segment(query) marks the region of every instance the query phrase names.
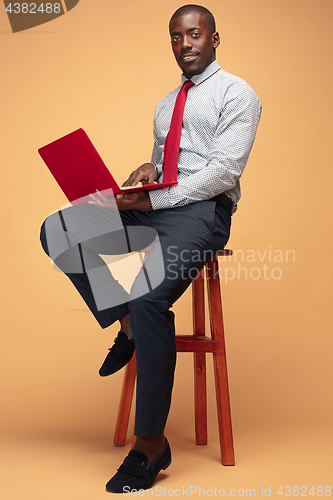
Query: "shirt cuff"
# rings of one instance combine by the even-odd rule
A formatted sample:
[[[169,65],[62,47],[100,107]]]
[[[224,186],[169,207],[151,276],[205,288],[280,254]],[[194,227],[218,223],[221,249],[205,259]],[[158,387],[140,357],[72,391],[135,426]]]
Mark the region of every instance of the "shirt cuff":
[[[148,192],[150,200],[152,207],[153,210],[157,210],[170,208],[172,207],[170,193],[169,194],[170,188],[163,188],[161,189],[154,190]]]

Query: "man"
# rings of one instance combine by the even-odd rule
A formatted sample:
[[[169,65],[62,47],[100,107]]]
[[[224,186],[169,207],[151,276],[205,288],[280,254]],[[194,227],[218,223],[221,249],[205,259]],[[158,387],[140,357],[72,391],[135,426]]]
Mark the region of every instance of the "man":
[[[231,215],[236,209],[240,194],[239,180],[247,161],[253,143],[261,112],[260,100],[244,80],[224,72],[216,61],[215,52],[220,42],[212,14],[202,6],[188,5],[180,8],[172,16],[169,27],[173,52],[182,72],[182,83],[191,79],[183,114],[178,163],[178,184],[170,188],[117,196],[115,200],[102,194],[91,196],[91,203],[72,207],[48,218],[44,224],[41,238],[44,249],[50,254],[50,248],[60,242],[65,249],[65,237],[71,240],[70,248],[62,253],[68,259],[56,258],[56,262],[72,281],[103,328],[119,319],[121,330],[99,372],[103,376],[113,373],[125,365],[133,355],[134,342],[137,360],[137,396],[135,425],[136,443],[115,475],[106,485],[109,492],[122,493],[151,487],[159,471],[168,467],[171,462],[171,453],[164,431],[170,405],[176,355],[174,317],[169,308],[185,290],[206,262],[227,243],[230,231]],[[146,263],[153,262],[157,253],[156,234],[164,261],[164,277],[158,285],[143,294],[135,293],[125,303],[122,291],[102,264],[96,264],[99,253],[122,253],[117,246],[121,238],[115,231],[108,238],[83,234],[86,225],[94,226],[94,219],[107,228],[116,203],[126,233],[126,240],[129,248],[129,232],[133,227],[144,228],[139,240],[152,249]],[[154,147],[151,163],[145,163],[130,175],[123,186],[133,186],[142,181],[153,183],[163,181],[167,137],[177,96],[180,91],[179,87],[161,100],[156,109],[154,121]],[[118,305],[99,307],[98,291],[102,278],[120,299]],[[99,268],[97,278],[88,273],[94,266]],[[83,256],[85,264],[91,259],[91,264],[74,267]],[[139,288],[139,280],[134,283],[131,293]]]

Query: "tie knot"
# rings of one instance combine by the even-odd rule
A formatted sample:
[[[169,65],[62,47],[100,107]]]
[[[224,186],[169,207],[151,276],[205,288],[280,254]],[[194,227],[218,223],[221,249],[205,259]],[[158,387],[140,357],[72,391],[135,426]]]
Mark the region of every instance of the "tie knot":
[[[190,80],[186,80],[183,85],[182,89],[187,90],[192,86],[195,84]]]

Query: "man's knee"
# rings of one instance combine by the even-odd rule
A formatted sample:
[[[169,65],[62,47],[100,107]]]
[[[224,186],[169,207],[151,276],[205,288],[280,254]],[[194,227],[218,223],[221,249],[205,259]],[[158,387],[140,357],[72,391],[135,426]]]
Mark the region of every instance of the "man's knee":
[[[47,255],[49,255],[49,251],[47,243],[46,232],[46,219],[41,226],[40,235],[40,239],[43,250],[45,251]]]
[[[59,234],[63,233],[63,229],[60,217],[59,216],[59,212],[54,212],[46,218],[41,227],[40,236],[40,240],[43,248],[46,253],[49,257],[52,250],[52,239],[55,235],[57,240],[59,238]]]

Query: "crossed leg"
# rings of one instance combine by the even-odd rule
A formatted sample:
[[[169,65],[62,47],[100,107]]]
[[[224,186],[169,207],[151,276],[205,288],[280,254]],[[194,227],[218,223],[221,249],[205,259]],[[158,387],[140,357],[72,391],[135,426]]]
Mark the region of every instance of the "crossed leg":
[[[174,317],[170,307],[185,290],[203,266],[216,252],[224,247],[229,237],[230,225],[230,213],[210,200],[174,209],[152,212],[118,212],[92,205],[76,206],[50,216],[42,227],[41,238],[44,249],[71,280],[103,329],[120,319],[122,331],[135,339],[137,362],[137,380],[136,433],[138,437],[136,449],[144,453],[151,463],[165,445],[164,430],[170,406],[176,356]],[[130,294],[115,280],[99,254],[121,254],[149,246],[153,248],[134,282]]]

